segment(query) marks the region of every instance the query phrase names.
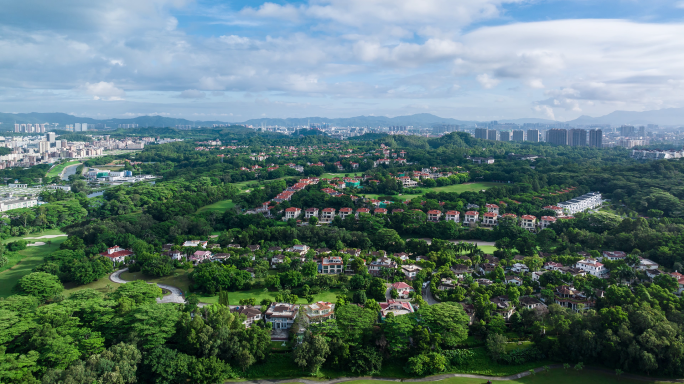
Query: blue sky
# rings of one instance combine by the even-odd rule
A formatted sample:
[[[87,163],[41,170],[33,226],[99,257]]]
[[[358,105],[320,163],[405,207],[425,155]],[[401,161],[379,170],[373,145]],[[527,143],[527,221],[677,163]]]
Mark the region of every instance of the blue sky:
[[[28,0],[4,4],[0,19],[0,112],[62,112],[93,117],[124,117],[153,114],[201,120],[241,121],[261,117],[282,117],[433,114],[467,120],[485,120],[534,117],[566,121],[582,115],[600,116],[616,110],[649,110],[684,106],[684,0],[669,1],[531,0],[308,0],[304,1],[114,0],[103,2],[68,0],[57,2]]]

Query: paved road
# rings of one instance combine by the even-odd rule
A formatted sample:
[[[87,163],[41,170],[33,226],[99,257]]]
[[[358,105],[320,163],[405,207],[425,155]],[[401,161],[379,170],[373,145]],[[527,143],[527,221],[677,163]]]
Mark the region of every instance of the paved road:
[[[439,302],[434,297],[430,291],[430,285],[428,284],[422,291],[423,300],[424,300],[430,305],[438,304]]]
[[[158,303],[185,303],[185,300],[183,296],[182,292],[179,288],[167,285],[161,284],[157,284],[157,286],[163,289],[170,291],[171,293],[160,298],[156,298]],[[115,272],[110,275],[110,280],[116,283],[123,284],[129,282],[120,278],[120,274],[128,270],[128,268],[124,268]]]

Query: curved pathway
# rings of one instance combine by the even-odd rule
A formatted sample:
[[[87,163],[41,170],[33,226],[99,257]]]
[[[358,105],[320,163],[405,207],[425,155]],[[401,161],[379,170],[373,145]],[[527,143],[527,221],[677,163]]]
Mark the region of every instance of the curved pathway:
[[[360,380],[368,380],[392,382],[434,382],[456,377],[482,379],[494,381],[499,381],[514,380],[531,375],[530,371],[526,371],[514,375],[504,376],[492,376],[469,374],[444,374],[421,378],[409,379],[405,379],[374,377],[350,377],[327,380],[313,380],[302,378],[275,380],[266,380],[240,381],[239,384],[277,384],[292,383],[315,384],[334,384]],[[662,383],[684,383],[684,379],[661,379],[654,377],[643,376],[624,373],[620,377],[622,378],[653,383],[657,382]],[[594,371],[614,375],[616,371],[598,367],[585,367],[584,370]],[[540,374],[542,378],[544,374],[544,368],[534,368],[535,374]],[[552,369],[559,369],[564,367],[560,364],[548,365]]]
[[[185,300],[183,296],[182,292],[179,288],[163,284],[155,284],[161,288],[170,291],[171,293],[160,298],[156,298],[158,303],[185,303]],[[110,275],[110,280],[116,283],[123,284],[129,282],[120,278],[120,274],[128,270],[128,267],[120,270],[116,271]]]

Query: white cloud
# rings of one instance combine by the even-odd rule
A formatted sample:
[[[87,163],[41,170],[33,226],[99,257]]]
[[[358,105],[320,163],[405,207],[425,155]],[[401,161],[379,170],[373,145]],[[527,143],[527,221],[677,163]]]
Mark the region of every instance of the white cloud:
[[[93,83],[95,84],[87,83],[83,86],[86,94],[93,96],[94,100],[107,100],[111,101],[116,100],[122,100],[125,96],[125,92],[121,89],[116,87],[113,83],[105,82]]]
[[[552,120],[555,120],[554,110],[550,107],[545,105],[538,105],[534,107],[534,110],[538,112],[542,112],[546,115],[545,116]]]
[[[483,88],[488,89],[494,88],[495,86],[499,84],[500,80],[493,78],[492,78],[487,74],[481,74],[476,77],[477,80]]]
[[[677,8],[684,8],[684,1],[680,1],[676,3],[675,6]]]

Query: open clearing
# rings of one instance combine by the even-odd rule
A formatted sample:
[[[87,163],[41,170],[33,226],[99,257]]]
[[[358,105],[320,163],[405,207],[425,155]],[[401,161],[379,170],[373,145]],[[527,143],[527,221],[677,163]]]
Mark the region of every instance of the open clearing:
[[[419,187],[423,192],[419,194],[410,194],[411,189],[404,189],[405,193],[396,196],[404,200],[410,200],[421,197],[426,193],[434,192],[432,193],[447,192],[456,193],[471,192],[485,190],[494,186],[499,186],[504,184],[487,182],[479,182],[475,183],[470,183],[458,184],[440,187],[429,188]],[[365,194],[361,193],[363,196],[374,199],[378,199],[381,195],[377,194]]]
[[[232,202],[232,200],[223,200],[212,204],[202,207],[197,211],[198,213],[207,211],[212,212],[214,211],[223,213],[224,212],[228,209],[229,209],[235,206],[235,203]]]
[[[355,172],[353,173],[325,173],[320,176],[320,178],[331,179],[338,177],[337,178],[349,177],[362,176],[364,172]]]
[[[189,288],[191,284],[188,272],[181,269],[176,269],[173,275],[159,278],[146,276],[141,272],[131,272],[127,271],[120,274],[120,278],[126,281],[143,280],[147,282],[151,282],[160,284],[173,286],[178,288],[186,294],[189,292]]]
[[[63,170],[67,167],[71,165],[80,164],[81,162],[77,160],[73,161],[71,161],[61,164],[57,165],[50,170],[46,175],[46,177],[55,177],[60,175]]]
[[[59,245],[67,238],[61,237],[53,240],[50,245],[35,246],[29,247],[19,252],[7,254],[9,261],[7,265],[3,267],[0,273],[0,297],[6,297],[12,295],[12,289],[20,278],[30,273],[36,267],[42,264],[45,256],[59,249]]]

